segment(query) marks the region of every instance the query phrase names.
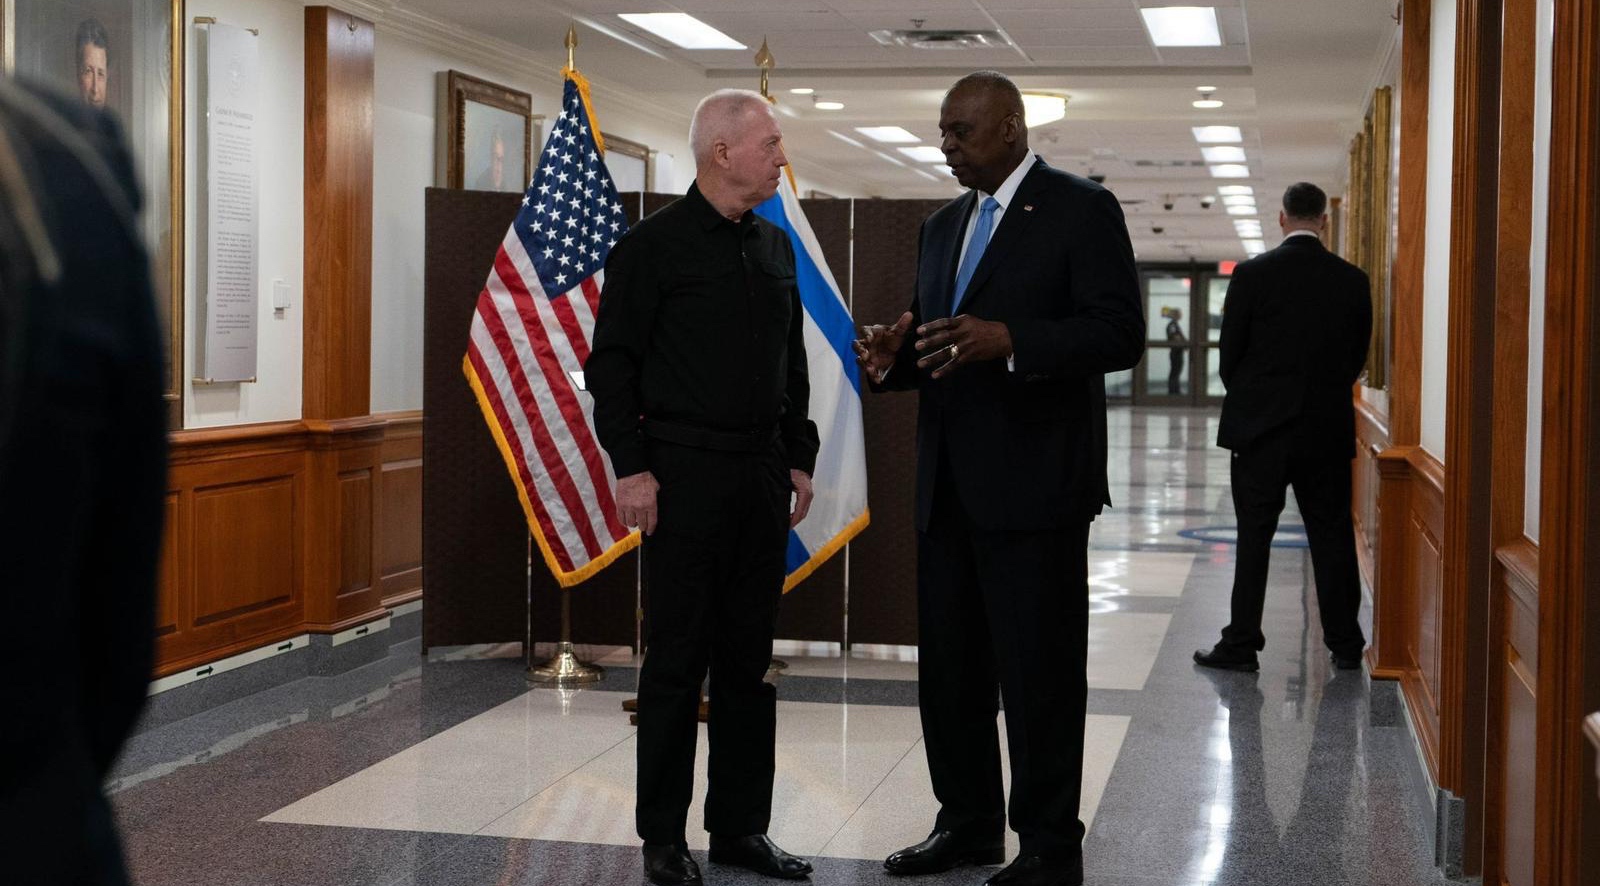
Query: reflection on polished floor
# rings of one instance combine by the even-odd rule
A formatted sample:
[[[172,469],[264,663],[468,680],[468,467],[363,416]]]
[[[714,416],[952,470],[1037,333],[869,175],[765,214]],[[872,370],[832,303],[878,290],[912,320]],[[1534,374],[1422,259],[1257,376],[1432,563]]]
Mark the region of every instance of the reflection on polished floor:
[[[1113,498],[1119,506],[1096,523],[1092,536],[1090,690],[1084,804],[1087,883],[1111,886],[1274,885],[1401,886],[1436,883],[1413,743],[1403,728],[1372,725],[1366,676],[1332,670],[1320,642],[1307,553],[1293,548],[1275,550],[1266,626],[1268,644],[1259,674],[1216,673],[1193,667],[1188,653],[1213,642],[1227,612],[1233,549],[1183,538],[1179,530],[1231,524],[1226,453],[1214,448],[1215,413],[1121,409],[1111,413]],[[595,688],[570,693],[527,689],[514,647],[467,648],[421,661],[414,643],[395,647],[389,658],[337,677],[301,680],[141,733],[132,740],[110,786],[138,884],[254,884],[634,884],[642,881],[632,829],[634,734],[617,702],[632,693],[637,663],[625,650],[589,650],[606,658],[607,679]],[[979,884],[991,871],[970,869],[913,881],[893,880],[880,869],[885,853],[923,837],[934,813],[918,726],[914,656],[892,649],[842,659],[835,650],[794,645],[782,650],[791,666],[779,680],[779,768],[772,834],[783,846],[814,857],[816,884]],[[705,864],[708,884],[768,882],[732,869]]]

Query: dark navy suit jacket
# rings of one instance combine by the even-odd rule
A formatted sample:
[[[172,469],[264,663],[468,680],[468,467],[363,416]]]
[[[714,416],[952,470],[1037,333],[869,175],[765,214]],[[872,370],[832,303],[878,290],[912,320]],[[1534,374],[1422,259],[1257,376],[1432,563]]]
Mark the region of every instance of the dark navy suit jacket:
[[[1005,360],[966,365],[939,381],[916,368],[915,334],[909,335],[883,386],[919,389],[917,527],[927,529],[941,457],[948,459],[956,491],[974,527],[985,530],[1043,530],[1087,522],[1108,505],[1104,374],[1136,365],[1144,348],[1145,328],[1133,253],[1120,205],[1113,194],[1101,186],[1034,160],[996,228],[968,287],[961,313],[1007,325],[1013,344],[1015,369],[1009,372]],[[977,192],[970,191],[931,214],[921,229],[913,326],[949,314],[960,249]]]

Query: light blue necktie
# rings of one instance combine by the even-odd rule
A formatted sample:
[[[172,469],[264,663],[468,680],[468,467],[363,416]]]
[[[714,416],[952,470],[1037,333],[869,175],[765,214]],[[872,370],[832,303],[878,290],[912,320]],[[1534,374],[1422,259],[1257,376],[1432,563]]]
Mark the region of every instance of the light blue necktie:
[[[992,233],[994,213],[1001,204],[992,196],[985,199],[980,208],[967,249],[959,268],[955,286],[951,315],[955,315],[964,297],[967,288],[981,259]]]

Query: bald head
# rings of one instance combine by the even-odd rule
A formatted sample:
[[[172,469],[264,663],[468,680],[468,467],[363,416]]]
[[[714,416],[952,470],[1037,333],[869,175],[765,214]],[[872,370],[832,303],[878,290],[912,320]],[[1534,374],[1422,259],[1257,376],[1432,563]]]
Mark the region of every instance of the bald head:
[[[690,146],[698,167],[703,167],[711,157],[718,142],[730,143],[741,133],[749,129],[752,123],[772,116],[771,106],[758,92],[742,89],[723,89],[712,93],[701,100],[694,113],[690,128]]]
[[[1024,115],[1025,109],[1020,90],[1007,76],[997,71],[983,70],[966,75],[956,82],[947,93],[947,96],[960,91],[976,93],[1003,115],[1015,114]]]
[[[941,149],[952,172],[963,186],[992,194],[1028,155],[1024,109],[1019,89],[1006,76],[994,71],[978,71],[961,78],[947,92],[942,103],[940,119]]]
[[[696,182],[703,196],[724,216],[735,220],[773,195],[777,188],[782,168],[787,162],[783,151],[781,130],[769,103],[759,94],[748,90],[726,89],[712,93],[698,104],[690,129],[690,142],[696,163]]]

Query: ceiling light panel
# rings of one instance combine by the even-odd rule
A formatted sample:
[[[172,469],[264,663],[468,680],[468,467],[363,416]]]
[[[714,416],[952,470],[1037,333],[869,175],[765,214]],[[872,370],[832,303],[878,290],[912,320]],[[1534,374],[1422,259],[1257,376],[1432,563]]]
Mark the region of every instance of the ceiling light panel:
[[[1243,147],[1230,146],[1214,146],[1201,148],[1201,152],[1207,163],[1243,163],[1247,159]]]
[[[1242,164],[1221,164],[1209,166],[1212,177],[1217,178],[1247,178],[1251,175],[1248,167]]]
[[[1064,119],[1067,100],[1064,96],[1023,92],[1022,97],[1025,110],[1025,123],[1027,127],[1033,128]]]
[[[682,48],[694,50],[711,49],[723,49],[740,50],[748,47],[709,25],[685,13],[621,13],[618,17]]]
[[[1225,197],[1230,196],[1253,195],[1253,187],[1248,185],[1226,185],[1216,188],[1218,194]]]
[[[1222,197],[1222,201],[1225,206],[1238,206],[1242,205],[1255,206],[1256,202],[1253,196],[1246,194],[1232,195],[1234,194],[1227,194]],[[1219,191],[1226,190],[1226,188],[1219,188]]]
[[[1191,127],[1196,142],[1203,144],[1236,144],[1242,142],[1241,130],[1239,126],[1217,125],[1215,126],[1207,126]]]
[[[1256,207],[1253,205],[1247,205],[1231,206],[1227,207],[1228,214],[1232,216],[1244,216],[1255,215],[1258,211]]]
[[[1156,47],[1201,47],[1222,45],[1215,8],[1202,6],[1173,6],[1168,7],[1144,8],[1140,10],[1152,42]]]
[[[914,144],[922,140],[918,137],[900,126],[872,126],[868,127],[856,127],[855,131],[864,135],[876,141],[884,143]]]
[[[943,163],[946,159],[942,150],[934,146],[921,145],[913,147],[902,147],[897,149],[903,154],[918,162],[931,163]]]

